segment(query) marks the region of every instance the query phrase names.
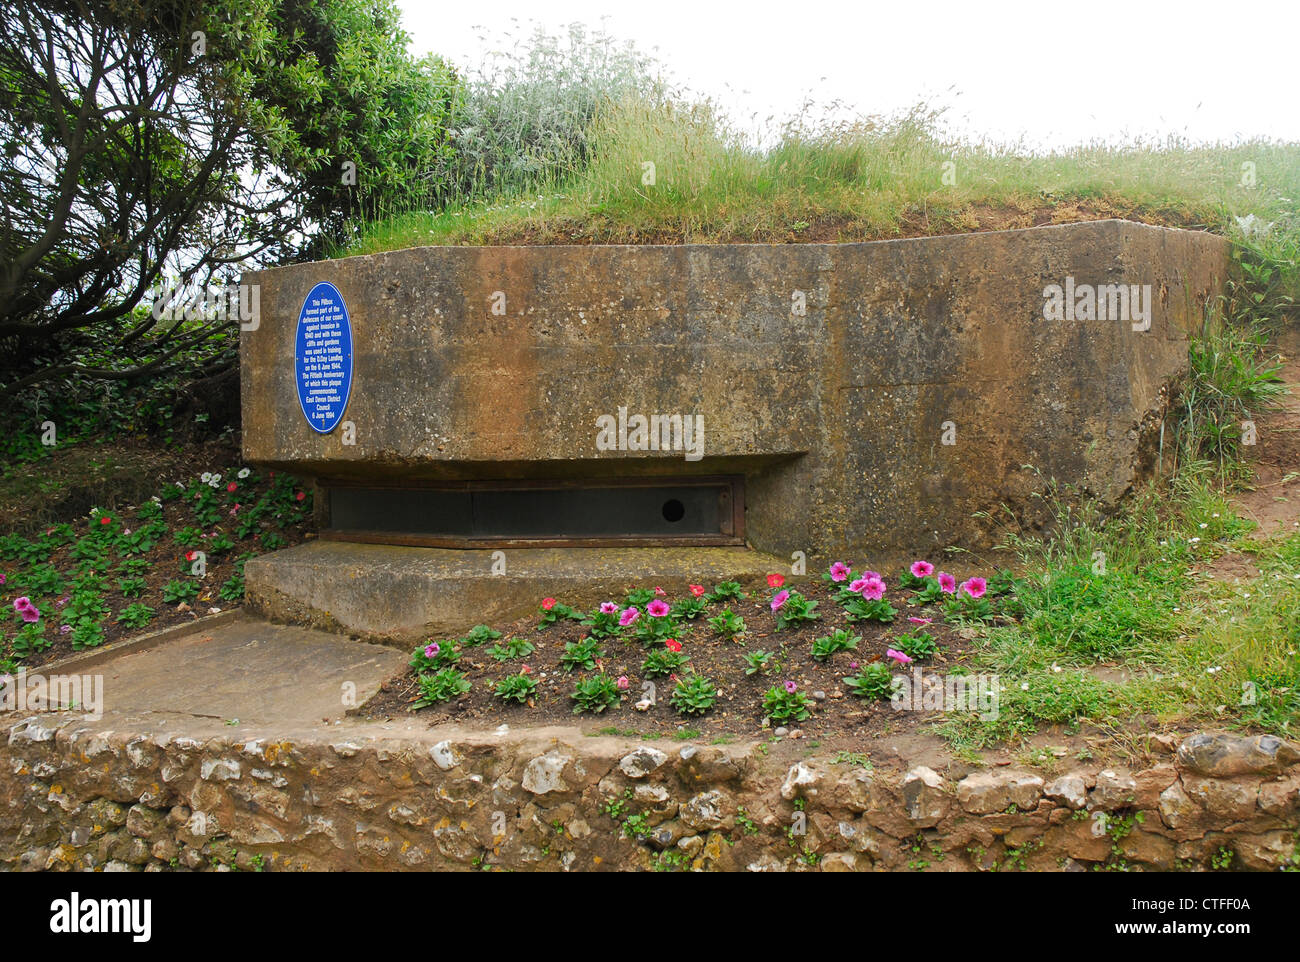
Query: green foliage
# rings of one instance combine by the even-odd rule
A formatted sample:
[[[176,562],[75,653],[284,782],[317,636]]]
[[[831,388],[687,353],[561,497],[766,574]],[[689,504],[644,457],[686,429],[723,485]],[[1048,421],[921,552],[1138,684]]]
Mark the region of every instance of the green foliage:
[[[448,668],[436,672],[420,674],[416,680],[421,694],[408,710],[416,710],[461,696],[471,690],[472,686],[463,672]]]
[[[530,642],[524,639],[515,637],[503,643],[499,643],[488,649],[488,654],[498,661],[506,661],[526,657],[535,651],[535,646]]]
[[[495,697],[504,701],[514,701],[523,705],[535,696],[537,685],[537,681],[528,675],[521,673],[519,674],[506,676],[492,686],[493,693]]]
[[[127,606],[120,611],[116,621],[130,628],[142,628],[148,625],[154,614],[153,609],[147,605],[140,603],[136,603]]]
[[[450,667],[460,661],[460,655],[455,642],[449,639],[442,639],[429,641],[416,647],[408,664],[418,673]],[[426,653],[432,645],[437,645],[437,650],[432,654]]]
[[[933,634],[922,630],[911,633],[898,634],[893,643],[894,647],[915,660],[923,660],[932,656],[938,648]]]
[[[674,652],[663,648],[650,650],[642,664],[642,672],[649,678],[669,676],[675,672],[689,660],[685,652]]]
[[[862,666],[857,675],[844,677],[844,681],[854,695],[863,699],[888,700],[891,694],[892,676],[890,670],[884,663],[876,662]]]
[[[866,621],[891,622],[897,616],[897,611],[884,599],[875,600],[867,599],[856,593],[851,593],[850,597],[841,602],[850,622]]]
[[[144,591],[147,585],[146,580],[140,577],[127,577],[119,580],[118,585],[119,590],[124,597],[133,598],[139,598]]]
[[[679,714],[686,715],[704,714],[716,704],[717,691],[712,681],[705,677],[692,674],[678,680],[670,697],[670,703]]]
[[[537,629],[542,630],[551,626],[562,619],[580,621],[584,620],[584,615],[568,605],[555,601],[549,609],[543,607],[539,609],[541,613]]]
[[[199,592],[199,584],[196,580],[183,579],[170,581],[162,587],[162,600],[166,603],[188,603],[195,600]]]
[[[717,584],[712,591],[705,596],[704,601],[711,603],[744,600],[747,596],[738,582],[732,581],[724,581]]]
[[[836,629],[831,635],[816,638],[811,647],[811,656],[818,661],[826,661],[835,653],[848,650],[856,650],[858,643],[862,640],[861,636],[852,636],[843,629]]]
[[[786,599],[773,613],[776,620],[776,630],[780,631],[792,625],[796,625],[808,621],[817,620],[821,617],[814,612],[818,603],[808,599],[799,592],[794,590],[790,590]],[[781,592],[774,593],[774,598]]]
[[[774,653],[760,649],[744,653],[742,657],[746,664],[745,675],[760,674],[766,674],[774,667]]]
[[[580,679],[576,684],[570,698],[576,703],[572,714],[589,713],[600,713],[619,702],[619,694],[616,681],[603,674],[597,674]]]
[[[734,638],[746,632],[746,625],[743,618],[734,612],[728,607],[718,615],[709,619],[709,623],[716,633],[727,638]]]
[[[813,701],[800,690],[788,691],[784,685],[775,685],[764,694],[763,701],[764,712],[775,722],[802,721],[809,717]]]
[[[564,649],[559,658],[560,665],[570,672],[580,668],[590,670],[595,668],[597,660],[604,657],[604,653],[595,639],[588,637],[575,642],[567,642]]]

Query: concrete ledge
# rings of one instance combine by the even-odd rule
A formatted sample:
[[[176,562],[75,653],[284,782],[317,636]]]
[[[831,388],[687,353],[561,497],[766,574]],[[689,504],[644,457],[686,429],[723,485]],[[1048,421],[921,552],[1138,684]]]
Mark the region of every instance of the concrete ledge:
[[[588,606],[623,595],[632,586],[660,585],[673,594],[685,594],[687,584],[735,580],[749,587],[763,583],[767,573],[788,570],[788,561],[744,548],[557,548],[492,551],[441,549],[314,541],[250,560],[245,565],[246,607],[265,617],[402,645],[432,635],[458,635],[476,624],[508,622],[537,609],[542,597],[554,596],[574,606]]]

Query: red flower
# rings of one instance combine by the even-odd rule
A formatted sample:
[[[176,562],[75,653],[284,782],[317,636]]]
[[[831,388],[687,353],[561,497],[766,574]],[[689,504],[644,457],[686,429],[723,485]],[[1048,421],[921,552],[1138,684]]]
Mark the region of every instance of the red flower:
[[[552,597],[550,597],[543,599],[541,606],[543,610],[550,611],[556,603],[556,599]]]
[[[770,588],[778,588],[784,585],[785,581],[784,576],[778,573],[768,574],[767,581]]]
[[[295,496],[296,500],[300,502],[305,499],[305,493],[301,491],[298,491]]]
[[[196,559],[197,553],[192,550],[187,552],[185,556],[187,561],[193,561]]]
[[[688,586],[691,593],[694,597],[699,598],[703,596],[706,592],[706,590],[703,585],[693,584]]]
[[[675,653],[682,651],[682,643],[674,639],[668,639],[665,643],[665,647],[670,651]]]
[[[109,525],[112,521],[111,517],[105,516],[100,518],[100,525]]]
[[[230,482],[227,486],[227,491],[232,493],[237,490],[237,484],[234,482]]]

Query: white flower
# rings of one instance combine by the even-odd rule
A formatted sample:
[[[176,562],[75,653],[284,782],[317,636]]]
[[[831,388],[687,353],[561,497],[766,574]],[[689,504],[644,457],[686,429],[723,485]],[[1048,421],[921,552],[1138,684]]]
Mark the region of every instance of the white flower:
[[[1206,669],[1206,673],[1212,675],[1222,670],[1220,666],[1213,666]]]
[[[238,472],[237,477],[242,480],[247,477],[251,472],[249,468],[245,467]]]
[[[210,483],[213,476],[211,472],[204,472],[200,478],[201,482],[206,483]]]
[[[1200,523],[1199,526],[1200,529],[1205,529],[1208,527],[1207,523]]]
[[[1216,518],[1216,519],[1220,517],[1220,514],[1216,512],[1212,514],[1212,518]]]
[[[1021,690],[1028,691],[1030,686],[1027,682],[1021,684]]]
[[[1189,539],[1189,544],[1195,544],[1199,543],[1201,539],[1198,537],[1193,537]]]

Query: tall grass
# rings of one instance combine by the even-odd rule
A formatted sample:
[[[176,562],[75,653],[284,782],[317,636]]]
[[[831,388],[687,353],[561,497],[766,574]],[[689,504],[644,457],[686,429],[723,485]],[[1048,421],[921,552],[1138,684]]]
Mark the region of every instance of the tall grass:
[[[358,241],[337,253],[360,253],[423,244],[529,242],[674,242],[852,240],[1016,226],[1110,216],[1218,230],[1258,246],[1273,258],[1295,264],[1300,235],[1300,145],[1257,140],[1228,145],[1198,145],[1179,140],[1086,145],[1047,154],[1027,153],[1016,146],[963,141],[947,133],[942,112],[920,105],[896,116],[836,119],[812,106],[771,129],[743,130],[706,101],[684,99],[661,81],[630,66],[606,85],[576,80],[547,87],[538,76],[522,74],[515,82],[477,94],[475,114],[488,120],[462,127],[494,133],[459,134],[468,173],[448,203],[362,227]],[[545,88],[557,98],[552,122],[543,123],[536,108]]]

